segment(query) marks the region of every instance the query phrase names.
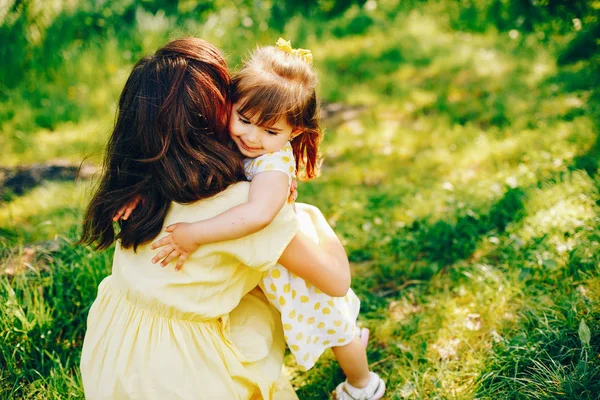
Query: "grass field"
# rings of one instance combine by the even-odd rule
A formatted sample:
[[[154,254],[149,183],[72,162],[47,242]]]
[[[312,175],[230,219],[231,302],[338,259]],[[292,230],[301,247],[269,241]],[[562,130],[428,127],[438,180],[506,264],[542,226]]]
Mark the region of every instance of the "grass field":
[[[466,29],[441,1],[402,7],[391,0],[351,7],[326,23],[311,22],[298,15],[290,18],[281,34],[298,46],[311,48],[320,78],[320,92],[325,104],[338,103],[348,106],[327,120],[322,176],[299,187],[299,200],[319,206],[342,239],[353,265],[353,287],[362,301],[360,321],[373,332],[368,350],[371,367],[387,380],[389,399],[598,399],[600,391],[600,179],[598,175],[599,133],[598,56],[569,56],[569,44],[578,39],[577,27],[558,32],[540,29]],[[111,250],[100,252],[73,244],[78,238],[82,216],[94,179],[75,182],[46,182],[21,195],[6,193],[0,203],[0,261],[5,269],[26,260],[27,272],[0,277],[0,398],[61,399],[83,397],[78,365],[87,312],[101,279],[110,272]],[[273,43],[281,32],[263,26],[260,8],[223,8],[205,13],[203,21],[176,20],[167,14],[137,10],[127,35],[114,29],[92,40],[61,43],[59,60],[51,59],[13,87],[3,86],[0,99],[2,167],[59,161],[99,165],[112,122],[117,97],[133,61],[173,37],[192,32],[223,47],[234,67],[254,43]],[[287,366],[301,399],[325,399],[344,376],[330,353],[314,369],[302,374],[288,357]],[[28,246],[39,249],[29,259]]]

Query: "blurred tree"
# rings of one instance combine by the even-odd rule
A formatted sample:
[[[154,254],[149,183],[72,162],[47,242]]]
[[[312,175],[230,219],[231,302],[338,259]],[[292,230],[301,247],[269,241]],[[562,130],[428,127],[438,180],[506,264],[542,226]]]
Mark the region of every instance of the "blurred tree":
[[[598,2],[593,0],[461,0],[457,2],[439,1],[449,8],[452,26],[456,29],[479,31],[484,31],[493,25],[501,31],[516,29],[528,32],[538,29],[547,30],[557,30],[563,32],[573,29],[573,18],[583,19],[587,16],[591,16],[597,14]]]
[[[354,5],[363,6],[367,0],[293,0],[284,2],[273,2],[271,10],[271,19],[269,25],[277,29],[282,30],[288,20],[294,15],[299,14],[309,18],[328,19],[339,15]]]

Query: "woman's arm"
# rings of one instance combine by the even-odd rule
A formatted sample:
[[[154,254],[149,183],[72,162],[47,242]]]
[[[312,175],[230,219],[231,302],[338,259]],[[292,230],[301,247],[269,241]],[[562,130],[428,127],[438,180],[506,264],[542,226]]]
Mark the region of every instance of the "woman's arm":
[[[320,243],[316,243],[303,233],[298,233],[284,251],[278,262],[287,269],[315,286],[327,294],[334,297],[344,297],[350,288],[351,277],[348,259],[343,246],[329,225],[325,223],[320,225],[321,230]]]
[[[271,223],[285,203],[288,196],[289,180],[288,175],[278,170],[258,173],[251,182],[249,192],[248,201],[232,208],[212,218],[192,223],[178,223],[165,228],[171,234],[152,244],[152,249],[165,246],[157,256],[152,259],[154,263],[164,258],[161,265],[165,266],[178,257],[180,258],[175,269],[180,269],[186,258],[201,245],[211,243],[237,239],[259,231]]]

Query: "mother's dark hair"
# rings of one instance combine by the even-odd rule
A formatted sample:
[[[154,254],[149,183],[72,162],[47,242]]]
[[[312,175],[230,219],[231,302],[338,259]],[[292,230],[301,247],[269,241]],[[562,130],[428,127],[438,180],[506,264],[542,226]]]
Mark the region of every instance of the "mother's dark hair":
[[[171,41],[152,56],[142,58],[133,68],[120,97],[115,125],[106,150],[104,168],[99,186],[88,207],[84,221],[81,243],[94,244],[100,249],[110,246],[118,238],[123,247],[136,249],[138,245],[149,242],[159,234],[171,202],[188,203],[211,196],[223,190],[233,183],[244,179],[243,168],[239,155],[225,144],[228,139],[227,126],[230,109],[230,77],[225,60],[217,48],[205,41],[194,37]],[[116,235],[112,219],[120,208],[132,202],[137,197],[144,198],[127,221],[121,221],[121,231]]]

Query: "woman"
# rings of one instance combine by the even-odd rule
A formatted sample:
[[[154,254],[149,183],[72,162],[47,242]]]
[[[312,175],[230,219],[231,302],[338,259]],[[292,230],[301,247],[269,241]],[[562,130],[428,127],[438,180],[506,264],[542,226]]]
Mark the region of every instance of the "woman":
[[[225,144],[227,123],[230,108],[228,71],[223,57],[215,47],[200,39],[188,38],[174,41],[136,64],[121,94],[116,123],[107,148],[104,175],[87,211],[81,241],[104,249],[117,240],[111,275],[100,283],[97,298],[90,310],[81,359],[81,369],[86,399],[278,399],[297,398],[287,382],[277,383],[282,367],[284,348],[283,330],[275,311],[256,287],[264,271],[278,262],[330,295],[343,296],[349,288],[350,278],[348,263],[343,247],[318,210],[307,206],[299,206],[309,214],[319,229],[319,246],[300,232],[291,206],[286,205],[271,224],[258,233],[237,240],[202,246],[186,262],[186,267],[177,273],[173,267],[162,268],[151,262],[154,254],[149,245],[168,224],[210,218],[247,200],[249,184],[245,180],[241,159]],[[122,207],[142,195],[144,199],[116,236],[111,219]]]

